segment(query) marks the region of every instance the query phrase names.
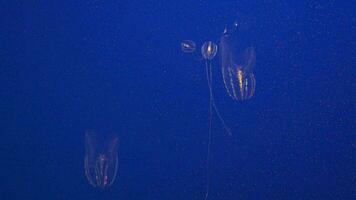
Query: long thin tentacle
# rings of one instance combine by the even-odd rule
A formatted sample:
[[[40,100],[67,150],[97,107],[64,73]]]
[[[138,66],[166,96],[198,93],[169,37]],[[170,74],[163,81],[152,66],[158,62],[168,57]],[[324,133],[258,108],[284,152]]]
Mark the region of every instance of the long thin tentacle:
[[[210,74],[207,61],[206,62],[206,71],[207,79],[209,90],[209,121],[208,140],[207,152],[206,165],[206,191],[204,200],[207,200],[209,194],[210,186],[210,150],[211,146],[212,128],[212,119],[213,115],[212,111],[213,107],[213,100],[210,76]]]
[[[215,112],[223,125],[223,126],[225,130],[228,134],[228,135],[232,135],[232,132],[231,132],[229,127],[227,125],[225,121],[221,115],[215,103],[215,101],[212,88],[212,64],[213,63],[209,62],[209,83],[210,81],[209,85],[211,98],[213,109],[214,107]]]
[[[229,128],[226,124],[221,115],[215,103],[214,94],[213,96],[212,79],[212,66],[211,61],[206,60],[205,65],[206,69],[206,73],[209,91],[209,120],[208,141],[207,151],[206,168],[206,191],[204,200],[208,200],[207,199],[209,195],[210,187],[210,157],[212,134],[212,124],[213,110],[214,108],[215,112],[223,125],[226,132],[230,135],[232,135],[232,134]],[[209,66],[208,64],[209,61]]]

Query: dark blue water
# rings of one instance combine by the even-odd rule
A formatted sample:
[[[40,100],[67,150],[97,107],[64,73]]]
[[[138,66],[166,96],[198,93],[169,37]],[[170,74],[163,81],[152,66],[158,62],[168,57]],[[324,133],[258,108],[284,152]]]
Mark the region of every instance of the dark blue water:
[[[271,2],[231,1],[114,1],[106,0],[70,1],[0,1],[0,175],[0,199],[67,199],[71,200],[106,199],[147,200],[204,199],[206,179],[206,153],[208,137],[208,91],[203,62],[180,52],[180,42],[185,39],[195,40],[198,47],[206,40],[217,41],[226,26],[242,16],[249,28],[249,36],[256,47],[256,93],[250,100],[243,102],[234,101],[227,95],[222,81],[218,59],[213,60],[213,74],[216,103],[234,134],[227,135],[218,119],[214,117],[212,137],[210,174],[211,180],[209,199],[252,199],[301,199],[312,200],[319,199],[342,200],[355,198],[356,178],[355,157],[356,107],[355,6],[352,2],[280,1]],[[88,129],[116,132],[120,139],[118,177],[112,186],[104,190],[93,188],[86,179],[84,173],[84,132]]]

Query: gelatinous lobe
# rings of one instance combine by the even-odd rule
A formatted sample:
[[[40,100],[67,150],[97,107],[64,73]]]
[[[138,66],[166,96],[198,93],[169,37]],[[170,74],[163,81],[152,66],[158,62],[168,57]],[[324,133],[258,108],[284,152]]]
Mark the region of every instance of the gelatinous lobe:
[[[216,44],[210,41],[206,41],[208,42],[205,42],[201,48],[201,52],[204,59],[211,60],[215,57],[218,48]]]
[[[255,64],[256,59],[256,55],[254,47],[240,34],[238,30],[233,30],[231,31],[225,31],[220,40],[220,44],[221,62],[223,81],[227,92],[231,98],[242,101],[250,98],[254,95],[256,83],[255,77],[253,73],[253,68]]]
[[[191,53],[195,51],[196,47],[196,45],[194,41],[190,40],[183,40],[181,43],[181,50],[186,53]]]
[[[236,69],[232,68],[228,68],[228,73],[226,78],[224,79],[225,87],[229,96],[236,100],[244,100],[248,99],[252,97],[255,91],[255,85],[256,83],[255,78],[253,73],[245,73],[240,66],[237,66]]]
[[[118,160],[118,140],[117,136],[104,137],[103,135],[100,135],[93,131],[87,131],[85,135],[85,155],[84,162],[85,174],[90,184],[95,187],[105,188],[113,184],[115,180],[117,172]]]

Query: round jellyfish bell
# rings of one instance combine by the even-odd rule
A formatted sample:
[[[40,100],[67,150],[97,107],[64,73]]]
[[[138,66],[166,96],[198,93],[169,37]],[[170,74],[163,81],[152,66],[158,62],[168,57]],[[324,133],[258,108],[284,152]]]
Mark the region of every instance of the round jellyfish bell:
[[[218,47],[217,46],[214,42],[210,41],[206,41],[208,42],[205,42],[201,48],[201,52],[204,59],[208,60],[212,60],[215,56],[217,52]]]

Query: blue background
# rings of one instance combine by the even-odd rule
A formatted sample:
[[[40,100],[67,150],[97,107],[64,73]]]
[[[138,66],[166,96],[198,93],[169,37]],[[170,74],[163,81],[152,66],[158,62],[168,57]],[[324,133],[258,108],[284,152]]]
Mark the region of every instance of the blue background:
[[[254,71],[257,83],[255,95],[247,102],[236,102],[228,97],[223,86],[218,59],[213,62],[214,87],[216,102],[233,133],[230,137],[224,131],[219,121],[214,117],[211,162],[211,189],[209,199],[355,199],[356,174],[355,169],[355,66],[355,6],[352,2],[308,1],[273,1],[269,2],[235,1],[199,1],[194,0],[176,1],[114,1],[110,0],[74,1],[13,1],[0,1],[0,159],[0,199],[166,199],[203,199],[205,188],[205,166],[208,119],[208,92],[203,62],[181,52],[179,43],[185,39],[194,40],[199,48],[205,40],[217,41],[226,25],[235,21],[237,15],[242,16],[250,28],[251,42],[255,44],[257,53],[256,67]],[[104,132],[115,131],[120,137],[118,176],[114,185],[105,190],[94,189],[86,180],[83,167],[84,149],[84,131],[91,128]]]

